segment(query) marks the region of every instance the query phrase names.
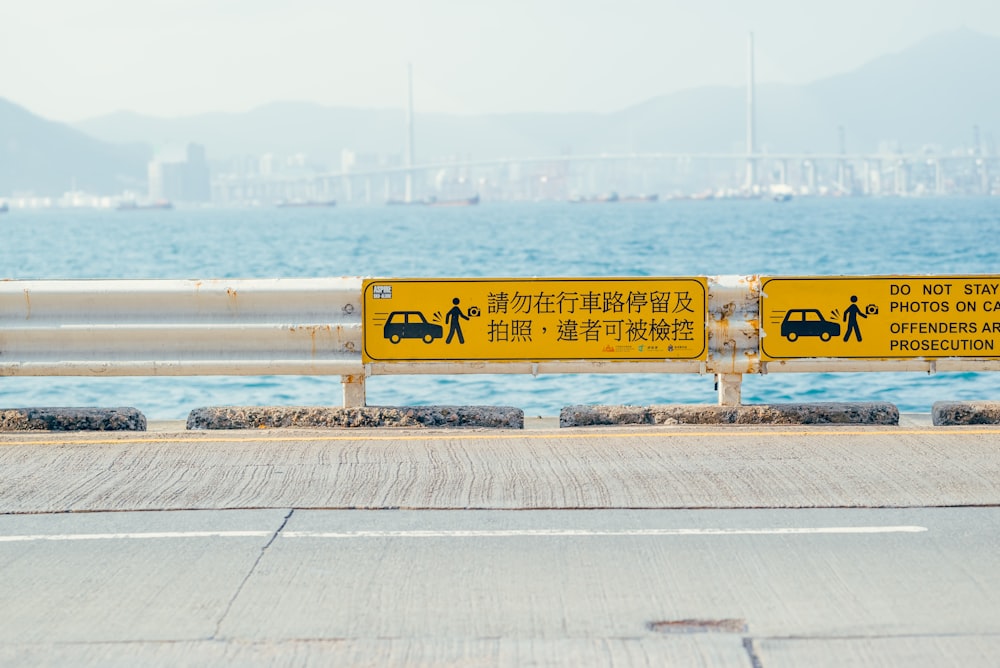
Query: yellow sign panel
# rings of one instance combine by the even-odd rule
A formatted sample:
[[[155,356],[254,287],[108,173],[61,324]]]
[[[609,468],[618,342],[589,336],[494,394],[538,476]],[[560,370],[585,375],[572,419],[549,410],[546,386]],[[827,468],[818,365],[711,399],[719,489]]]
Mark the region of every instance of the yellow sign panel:
[[[499,361],[704,359],[706,352],[706,304],[707,284],[704,278],[592,278],[584,279],[401,279],[365,280],[363,287],[363,361]]]
[[[799,277],[762,279],[761,314],[761,359],[766,360],[809,358],[862,358],[897,359],[962,357],[980,359],[1000,356],[1000,276],[887,276],[883,277]]]

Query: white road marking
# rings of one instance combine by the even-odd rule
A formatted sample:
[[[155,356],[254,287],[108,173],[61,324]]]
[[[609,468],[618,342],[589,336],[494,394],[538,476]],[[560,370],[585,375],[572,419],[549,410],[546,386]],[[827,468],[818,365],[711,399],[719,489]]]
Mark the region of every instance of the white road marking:
[[[610,530],[566,529],[453,530],[381,530],[329,532],[325,531],[283,531],[279,538],[346,539],[373,538],[505,538],[528,537],[664,537],[719,536],[858,534],[916,533],[929,531],[925,526],[898,526],[735,528],[652,529]],[[188,531],[184,532],[145,532],[73,534],[41,534],[0,536],[0,543],[43,541],[182,539],[199,538],[268,538],[274,535],[272,531]]]
[[[806,528],[716,529],[697,528],[691,529],[642,529],[620,530],[556,529],[467,530],[416,530],[329,532],[307,531],[289,531],[281,533],[283,537],[294,538],[429,538],[558,537],[625,537],[767,535],[812,534],[866,534],[889,533],[913,533],[927,531],[927,527],[911,526],[887,526],[883,527],[828,527]]]

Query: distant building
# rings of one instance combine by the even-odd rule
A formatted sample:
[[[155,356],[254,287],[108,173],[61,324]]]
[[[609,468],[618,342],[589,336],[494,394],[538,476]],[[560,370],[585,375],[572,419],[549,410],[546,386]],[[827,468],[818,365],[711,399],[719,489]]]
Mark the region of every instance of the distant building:
[[[208,202],[211,198],[211,192],[209,171],[203,146],[193,143],[188,145],[183,153],[168,150],[164,151],[148,164],[149,196],[151,200],[166,200],[178,202]]]
[[[259,157],[257,173],[263,177],[270,177],[276,175],[278,171],[276,160],[276,156],[272,153],[267,153]]]

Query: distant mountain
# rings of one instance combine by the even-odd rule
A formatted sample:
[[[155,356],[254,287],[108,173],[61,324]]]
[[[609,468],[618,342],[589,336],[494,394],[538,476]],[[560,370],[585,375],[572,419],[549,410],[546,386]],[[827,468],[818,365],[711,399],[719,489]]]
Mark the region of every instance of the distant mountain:
[[[756,89],[757,144],[772,152],[831,152],[839,150],[838,125],[844,128],[848,151],[873,152],[885,141],[913,152],[928,144],[947,148],[971,145],[974,125],[979,125],[984,137],[991,132],[1000,133],[1000,89],[992,83],[1000,79],[1000,39],[964,29],[933,36],[897,54],[884,56],[850,72],[803,85],[759,84]],[[745,87],[718,87],[688,90],[655,98],[614,115],[608,138],[620,146],[630,145],[647,150],[724,151],[745,147]]]
[[[73,187],[93,193],[117,193],[127,188],[145,188],[146,166],[149,156],[148,149],[141,145],[117,146],[97,139],[67,125],[46,120],[0,97],[0,197],[19,192],[29,192],[46,196],[60,195]]]
[[[896,139],[905,149],[917,150],[921,144],[930,143],[946,146],[972,145],[972,126],[978,125],[984,133],[1000,133],[1000,88],[995,84],[1000,78],[1000,38],[989,36],[966,29],[934,35],[900,53],[881,57],[852,72],[819,81],[804,88],[804,92],[823,109],[829,122],[845,125],[850,143],[853,135],[858,146],[874,146],[880,139]]]
[[[227,158],[245,155],[258,155],[269,152],[288,154],[302,152],[315,154],[317,145],[324,147],[323,153],[352,143],[351,139],[363,137],[365,145],[371,145],[373,150],[398,152],[402,143],[404,115],[401,110],[334,109],[311,103],[279,102],[266,105],[244,113],[210,113],[178,118],[156,118],[128,112],[120,112],[78,123],[76,127],[92,136],[114,143],[143,142],[155,148],[166,145],[181,145],[191,142],[205,145],[210,158]],[[394,130],[391,137],[384,137],[388,128]]]
[[[244,156],[306,154],[329,169],[338,169],[343,148],[365,154],[400,155],[405,144],[405,112],[401,109],[362,109],[332,108],[312,103],[278,102],[239,114],[214,113],[175,119],[152,118],[131,113],[116,113],[69,126],[39,117],[0,97],[0,197],[27,190],[40,195],[58,195],[72,188],[105,194],[145,189],[146,165],[156,147],[203,143],[210,160],[221,161]],[[839,126],[843,126],[849,152],[874,152],[885,142],[911,152],[928,145],[945,149],[972,146],[974,125],[989,146],[1000,128],[1000,39],[964,29],[935,35],[899,53],[881,57],[853,71],[804,85],[761,84],[757,88],[758,147],[769,152],[837,152]],[[703,87],[662,95],[615,113],[458,115],[429,113],[415,115],[417,162],[455,158],[481,159],[638,151],[739,152],[745,147],[745,89],[741,87]]]
[[[899,53],[881,57],[853,71],[804,85],[761,84],[757,86],[757,145],[765,151],[824,152],[839,150],[838,126],[844,127],[848,151],[874,152],[885,141],[911,152],[929,144],[947,148],[971,145],[974,125],[980,126],[984,139],[1000,131],[1000,72],[1000,39],[964,29],[935,35]],[[417,162],[452,157],[479,159],[634,151],[742,151],[745,144],[745,87],[700,87],[657,97],[615,113],[464,115],[417,113],[415,119]],[[244,155],[305,153],[337,170],[342,148],[364,153],[401,154],[405,143],[405,111],[332,108],[310,103],[281,102],[236,114],[216,113],[164,120],[123,112],[78,123],[77,128],[106,141],[119,143],[178,144],[194,141],[205,145],[210,159],[223,160]]]
[[[371,154],[401,154],[406,141],[405,110],[333,108],[306,102],[277,102],[242,113],[212,113],[172,119],[157,118],[122,112],[81,122],[75,127],[93,136],[116,143],[144,142],[154,146],[195,142],[205,145],[210,159],[226,159],[247,155],[303,153],[324,158],[332,169],[338,167],[343,148]],[[418,159],[427,160],[432,156],[495,157],[558,153],[591,129],[600,117],[593,114],[528,114],[468,116],[443,114],[415,114]]]

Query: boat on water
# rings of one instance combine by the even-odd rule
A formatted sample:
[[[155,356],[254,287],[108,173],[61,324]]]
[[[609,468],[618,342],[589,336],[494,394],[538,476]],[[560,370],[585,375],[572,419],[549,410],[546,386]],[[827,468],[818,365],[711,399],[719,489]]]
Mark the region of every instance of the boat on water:
[[[304,208],[313,207],[317,208],[328,207],[333,207],[337,204],[336,200],[299,200],[281,200],[276,203],[277,208]]]
[[[474,206],[480,204],[480,196],[477,194],[471,197],[455,199],[438,199],[433,196],[417,200],[406,201],[404,200],[390,199],[386,201],[386,205],[399,206],[416,206],[449,207]]]
[[[622,202],[626,203],[637,202],[657,202],[659,198],[657,194],[652,194],[648,195],[644,194],[620,196],[617,192],[612,192],[594,197],[586,197],[576,196],[569,199],[569,203],[615,203]]]
[[[575,204],[606,203],[615,203],[619,201],[619,196],[617,192],[612,191],[612,192],[593,197],[573,196],[568,201]]]
[[[620,202],[658,202],[660,197],[656,194],[640,194],[636,195],[629,195],[621,197]]]
[[[771,199],[776,202],[787,202],[792,200],[794,191],[791,187],[783,184],[771,186]]]
[[[477,195],[467,198],[442,200],[438,200],[435,198],[430,198],[427,202],[427,206],[443,207],[464,206],[471,206],[478,205],[480,200],[478,193]]]
[[[159,200],[141,204],[133,200],[127,200],[119,203],[117,207],[118,211],[158,210],[171,210],[175,207],[169,200]]]

